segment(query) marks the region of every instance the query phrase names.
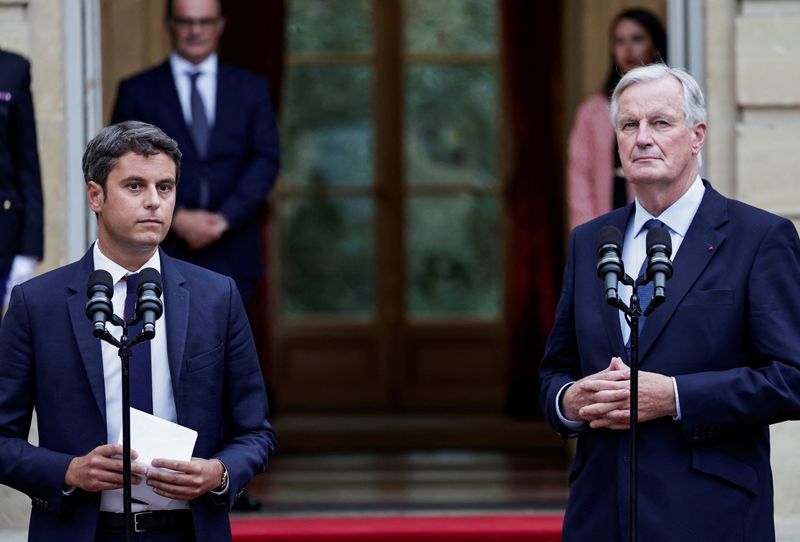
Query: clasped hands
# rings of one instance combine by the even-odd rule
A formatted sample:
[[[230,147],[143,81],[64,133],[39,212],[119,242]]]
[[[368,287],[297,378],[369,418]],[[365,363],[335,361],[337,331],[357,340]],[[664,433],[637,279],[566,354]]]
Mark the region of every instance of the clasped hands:
[[[132,484],[148,483],[155,493],[169,499],[184,500],[191,500],[219,487],[224,467],[220,461],[193,457],[190,461],[182,461],[162,459],[153,459],[151,468],[137,464],[131,463]],[[123,486],[123,463],[120,457],[123,451],[121,444],[108,444],[98,446],[86,455],[73,458],[66,471],[64,485],[69,488],[77,487],[90,492],[118,489]],[[132,449],[131,454],[132,460],[136,459],[137,455]],[[159,469],[171,469],[167,471]]]
[[[630,429],[630,369],[619,357],[614,357],[607,368],[597,373],[584,377],[565,390],[562,397],[562,413],[568,420],[589,422],[590,426],[595,429],[603,428],[615,430]],[[657,373],[638,371],[638,421],[643,422],[665,416],[675,416],[677,412],[674,389],[671,378]]]
[[[229,229],[229,224],[226,218],[220,214],[201,209],[179,209],[175,211],[172,223],[172,229],[178,236],[185,240],[191,250],[199,250],[218,240]]]

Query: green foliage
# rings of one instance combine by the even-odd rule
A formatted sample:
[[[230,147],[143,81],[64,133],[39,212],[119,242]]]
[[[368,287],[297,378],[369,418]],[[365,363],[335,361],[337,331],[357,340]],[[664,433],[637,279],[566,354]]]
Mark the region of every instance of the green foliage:
[[[409,256],[407,283],[409,313],[418,316],[464,315],[492,317],[498,315],[501,299],[502,247],[499,241],[502,229],[497,199],[493,197],[479,197],[463,195],[452,197],[417,197],[409,201],[407,252]]]
[[[409,167],[408,180],[412,183],[439,184],[474,182],[486,185],[496,183],[498,174],[497,81],[496,69],[491,66],[414,66],[409,68],[406,89],[406,113],[407,117],[406,156]]]
[[[410,188],[406,208],[406,247],[406,273],[407,309],[412,316],[468,316],[497,317],[502,305],[502,210],[497,196],[447,193],[437,196],[414,196],[414,187],[474,184],[489,188],[499,183],[498,70],[491,57],[484,62],[426,64],[410,56],[405,69],[405,131],[403,138],[406,180]],[[375,202],[369,197],[284,196],[280,199],[281,257],[281,313],[291,316],[326,315],[372,316],[376,311],[375,242]],[[282,183],[324,189],[331,186],[368,186],[374,183],[372,64],[288,64],[282,124]],[[403,6],[406,47],[408,53],[497,53],[497,4],[495,0],[405,0]],[[372,2],[365,0],[291,0],[288,27],[290,53],[369,53],[373,50]]]
[[[372,233],[373,209],[371,202],[360,199],[338,199],[318,197],[291,200],[283,206],[281,216],[282,236],[281,307],[285,315],[327,314],[370,315],[374,310],[375,289],[374,284],[374,238]]]
[[[372,48],[372,27],[371,2],[367,0],[290,0],[287,29],[288,51],[294,53],[335,53],[369,52]]]
[[[336,183],[369,184],[373,176],[373,138],[371,96],[371,71],[368,67],[352,66],[292,66],[288,72],[286,94],[287,98],[282,117],[283,154],[282,159],[283,177],[289,184],[309,184],[312,177],[321,175],[324,183]]]
[[[497,50],[497,2],[493,0],[406,0],[404,4],[406,24],[405,34],[406,50],[410,52],[452,52],[491,53]]]

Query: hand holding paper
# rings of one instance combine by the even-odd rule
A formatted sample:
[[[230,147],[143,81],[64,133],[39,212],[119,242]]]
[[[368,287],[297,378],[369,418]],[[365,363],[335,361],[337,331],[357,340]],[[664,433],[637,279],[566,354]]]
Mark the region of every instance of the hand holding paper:
[[[131,448],[138,452],[138,458],[134,463],[146,467],[148,479],[164,472],[154,460],[166,458],[179,462],[188,462],[191,458],[198,432],[133,408],[131,408]],[[152,487],[146,484],[132,485],[132,498],[163,509],[173,497],[164,496],[154,492]]]
[[[153,488],[154,492],[160,496],[172,499],[185,500],[191,500],[200,496],[209,491],[219,487],[224,468],[219,460],[210,460],[193,457],[191,461],[180,461],[161,459],[153,460],[153,467],[162,467],[158,469],[149,469],[147,484]]]

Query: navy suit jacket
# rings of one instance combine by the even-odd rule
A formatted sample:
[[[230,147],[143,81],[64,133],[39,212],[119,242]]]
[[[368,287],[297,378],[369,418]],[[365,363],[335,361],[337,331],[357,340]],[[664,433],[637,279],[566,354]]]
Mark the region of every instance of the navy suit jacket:
[[[69,461],[107,441],[103,363],[100,345],[85,314],[87,280],[94,267],[91,249],[81,260],[33,279],[13,289],[9,310],[0,331],[0,482],[30,495],[33,503],[29,533],[30,541],[93,541],[98,520],[100,494],[77,490],[66,498],[61,491]],[[168,355],[178,423],[199,431],[193,456],[220,459],[229,471],[229,494],[219,497],[208,493],[190,503],[197,540],[213,542],[231,539],[228,511],[235,497],[254,475],[264,470],[275,447],[275,437],[268,420],[268,407],[262,374],[242,302],[231,279],[161,254]],[[38,447],[27,443],[32,409],[36,408],[39,439]]]
[[[35,123],[30,84],[30,63],[21,56],[0,50],[0,233],[0,276],[9,270],[14,256],[20,254],[43,258],[43,206]]]
[[[674,274],[667,284],[667,301],[649,316],[640,338],[640,369],[676,377],[682,419],[662,418],[639,425],[639,538],[648,541],[774,541],[773,498],[768,425],[800,416],[800,242],[792,222],[718,194],[706,181],[706,193],[674,260]],[[596,242],[599,229],[609,223],[624,231],[634,209],[632,204],[578,227],[571,233],[561,296],[540,371],[542,409],[549,424],[565,434],[554,407],[558,390],[565,384],[606,368],[613,356],[626,357],[617,309],[606,305],[602,282],[596,275]],[[577,451],[569,476],[570,496],[565,518],[564,540],[627,541],[628,527],[628,431],[594,430],[586,425],[579,437]]]
[[[169,61],[120,82],[112,117],[112,124],[127,120],[138,120],[156,125],[176,141],[183,154],[175,208],[204,209],[223,214],[229,221],[230,229],[220,240],[199,251],[189,251],[185,243],[175,235],[170,234],[162,245],[169,254],[232,277],[238,281],[254,281],[262,273],[261,246],[259,232],[259,213],[277,176],[279,161],[278,133],[265,80],[251,72],[220,62],[218,66],[215,120],[205,159],[199,156],[182,112]]]

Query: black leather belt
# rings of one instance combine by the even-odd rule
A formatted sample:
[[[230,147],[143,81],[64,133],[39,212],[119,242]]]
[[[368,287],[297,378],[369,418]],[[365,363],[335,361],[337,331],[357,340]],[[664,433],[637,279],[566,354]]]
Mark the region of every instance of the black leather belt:
[[[160,510],[158,511],[145,511],[133,513],[131,531],[138,533],[172,530],[192,530],[191,510]],[[100,527],[106,530],[123,531],[125,523],[123,513],[100,512],[99,521]]]

